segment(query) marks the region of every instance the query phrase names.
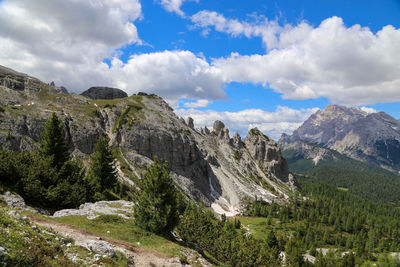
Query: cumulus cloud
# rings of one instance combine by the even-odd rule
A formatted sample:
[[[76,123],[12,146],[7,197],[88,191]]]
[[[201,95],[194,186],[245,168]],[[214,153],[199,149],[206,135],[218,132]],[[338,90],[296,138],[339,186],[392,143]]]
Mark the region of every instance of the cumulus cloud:
[[[240,21],[236,19],[226,19],[223,15],[216,12],[212,11],[203,10],[191,16],[191,20],[194,24],[195,27],[204,28],[201,35],[207,36],[211,27],[217,31],[227,33],[235,37],[243,35],[248,38],[255,37],[261,37],[265,46],[271,48],[275,47],[278,43],[277,37],[276,35],[285,29],[279,25],[277,21],[271,21],[264,17],[255,18],[257,20],[250,22],[244,21]]]
[[[125,90],[130,93],[141,91],[156,93],[171,101],[181,98],[200,99],[208,99],[212,100],[225,98],[225,93],[222,88],[222,82],[219,70],[209,65],[205,59],[198,57],[189,51],[164,51],[161,52],[137,55],[133,55],[126,64],[115,58],[112,62],[109,76],[113,79],[116,86]]]
[[[248,109],[236,112],[221,112],[210,110],[202,111],[194,109],[178,109],[174,112],[178,115],[185,118],[192,117],[196,127],[202,127],[206,126],[212,129],[212,126],[215,120],[221,120],[230,131],[232,136],[235,132],[239,132],[243,138],[250,129],[256,127],[277,141],[282,133],[291,133],[296,129],[312,114],[319,110],[318,108],[296,110],[283,106],[278,106],[274,112],[270,112],[259,109]]]
[[[209,105],[209,101],[206,99],[200,99],[198,100],[197,100],[193,102],[188,102],[184,103],[184,107],[192,108],[207,107]]]
[[[117,49],[125,45],[141,42],[133,22],[141,17],[141,6],[138,0],[119,0],[111,1],[107,0],[85,1],[67,0],[63,1],[45,0],[28,1],[20,0],[4,0],[0,6],[0,64],[2,64],[38,77],[47,81],[53,80],[66,86],[73,90],[86,88],[87,84],[111,84],[110,77],[104,76],[107,71],[108,67],[102,60],[113,56]]]
[[[126,90],[128,94],[136,93],[140,91],[159,94],[173,104],[180,98],[203,99],[212,100],[225,98],[221,76],[218,69],[209,65],[204,57],[195,55],[189,51],[166,51],[133,55],[124,63],[119,58],[119,48],[131,44],[141,44],[134,22],[142,17],[141,6],[138,0],[107,0],[85,1],[67,0],[63,1],[43,0],[32,1],[14,0],[6,0],[0,4],[0,64],[37,77],[47,82],[54,81],[58,85],[62,85],[72,92],[81,92],[94,85],[114,86]],[[105,58],[110,59],[110,65],[103,62]],[[203,100],[196,105],[205,105]]]
[[[363,106],[359,108],[361,110],[368,113],[377,113],[378,111],[376,109],[368,107]]]
[[[346,27],[340,17],[332,17],[325,20],[316,28],[302,21],[298,26],[286,25],[282,27],[275,22],[266,20],[252,22],[245,22],[226,18],[222,15],[215,12],[202,11],[192,16],[192,20],[196,26],[207,29],[212,26],[218,31],[225,32],[234,36],[245,36],[249,38],[259,35],[268,48],[266,54],[245,56],[233,53],[228,58],[218,58],[213,61],[213,66],[221,70],[222,79],[227,83],[238,82],[261,84],[282,94],[284,99],[306,99],[322,97],[327,97],[331,102],[346,105],[365,105],[380,102],[389,102],[400,101],[400,45],[400,30],[390,26],[386,26],[376,33],[371,32],[369,28],[358,26]]]
[[[182,17],[186,16],[185,15],[183,11],[182,12],[181,7],[183,3],[184,2],[189,0],[187,0],[159,0],[159,2],[167,11],[176,13],[177,14]],[[193,1],[197,2],[200,0],[190,0],[189,1]]]

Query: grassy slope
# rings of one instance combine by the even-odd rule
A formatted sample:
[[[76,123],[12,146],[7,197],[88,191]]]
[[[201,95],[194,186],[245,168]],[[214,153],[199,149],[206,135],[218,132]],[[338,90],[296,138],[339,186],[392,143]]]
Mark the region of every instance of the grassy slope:
[[[10,209],[6,206],[4,202],[0,201],[0,245],[7,250],[7,254],[0,257],[0,262],[8,264],[8,266],[88,266],[94,263],[98,264],[102,263],[106,266],[126,266],[127,262],[126,257],[121,253],[117,252],[116,256],[112,258],[108,257],[102,258],[96,262],[86,262],[87,259],[93,258],[86,249],[76,246],[65,246],[72,241],[52,233],[47,229],[40,227],[36,227],[28,221],[7,214]],[[78,258],[76,262],[71,261],[65,254],[75,255]]]
[[[85,229],[94,233],[114,239],[124,241],[136,246],[152,249],[163,254],[170,256],[179,256],[183,247],[180,246],[160,236],[145,231],[134,225],[133,220],[127,220],[115,215],[104,215],[92,220],[79,216],[72,216],[57,218],[51,218],[51,220],[76,226],[80,228]]]
[[[184,251],[185,253],[191,250],[155,234],[146,231],[136,226],[132,220],[127,220],[115,215],[102,215],[96,219],[90,220],[81,216],[70,216],[58,218],[45,217],[27,212],[28,215],[47,220],[53,220],[53,221],[74,226],[111,239],[123,241],[128,243],[135,247],[139,247],[165,256],[166,257],[177,257],[182,260],[187,261]],[[196,259],[191,259],[195,261],[189,263],[193,266],[199,266]]]

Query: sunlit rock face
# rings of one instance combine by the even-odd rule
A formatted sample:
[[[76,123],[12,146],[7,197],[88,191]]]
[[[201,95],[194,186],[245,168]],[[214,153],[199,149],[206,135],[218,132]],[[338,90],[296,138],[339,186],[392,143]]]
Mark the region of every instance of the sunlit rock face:
[[[331,149],[355,159],[371,163],[395,171],[400,171],[400,122],[384,112],[370,113],[365,112],[357,108],[351,108],[335,105],[328,105],[325,109],[317,112],[308,119],[291,135],[283,135],[279,141],[280,146],[285,150],[291,148],[304,146],[299,144],[303,142],[311,142],[319,145],[323,147]]]

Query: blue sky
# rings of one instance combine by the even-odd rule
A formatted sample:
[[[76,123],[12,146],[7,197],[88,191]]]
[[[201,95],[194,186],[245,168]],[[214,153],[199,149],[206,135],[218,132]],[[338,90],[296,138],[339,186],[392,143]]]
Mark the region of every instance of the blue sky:
[[[261,0],[243,1],[212,1],[202,0],[198,2],[184,2],[181,9],[188,17],[202,10],[215,11],[233,19],[246,20],[252,20],[252,16],[264,16],[272,20],[276,20],[281,24],[289,24],[296,25],[304,20],[317,27],[324,20],[335,15],[342,18],[346,26],[357,24],[370,28],[375,33],[387,25],[392,25],[396,28],[400,28],[400,1],[317,1],[313,0],[303,1],[288,0],[284,1],[265,1]],[[152,46],[131,47],[124,49],[125,54],[134,53],[147,53],[155,51],[172,50],[176,49],[189,50],[197,54],[202,52],[207,59],[228,56],[234,51],[244,55],[261,54],[266,52],[262,44],[261,38],[254,38],[250,39],[243,37],[236,38],[223,33],[211,31],[208,36],[202,36],[201,29],[194,29],[188,18],[183,18],[174,12],[166,12],[161,5],[155,1],[141,2],[145,18],[136,24],[143,39]],[[282,99],[281,95],[261,86],[247,83],[233,83],[225,86],[227,100],[219,100],[209,104],[207,108],[219,111],[237,111],[250,108],[259,108],[273,112],[278,104],[295,108],[311,108],[316,107],[323,108],[331,102],[323,97],[315,99],[297,101]],[[400,118],[399,102],[392,104],[367,105],[389,113],[397,118]]]
[[[159,94],[173,106],[179,116],[194,118],[196,126],[211,126],[215,119],[223,120],[231,130],[245,135],[249,128],[257,127],[277,140],[282,132],[289,133],[298,127],[309,115],[331,103],[360,107],[369,112],[384,111],[400,119],[400,59],[400,0],[370,1],[310,1],[266,1],[258,0],[244,1],[222,0],[119,0],[113,1],[95,0],[86,2],[42,0],[31,3],[20,0],[2,0],[0,4],[0,64],[24,72],[48,82],[52,81],[65,86],[72,92],[79,93],[93,85],[107,85],[121,88],[130,93],[141,91]]]

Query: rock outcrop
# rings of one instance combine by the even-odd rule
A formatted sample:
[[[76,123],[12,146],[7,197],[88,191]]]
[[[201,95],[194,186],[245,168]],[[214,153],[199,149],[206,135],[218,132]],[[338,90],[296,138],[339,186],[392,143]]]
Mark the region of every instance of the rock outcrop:
[[[293,181],[287,171],[287,165],[274,141],[270,139],[257,130],[251,130],[244,143],[238,133],[231,138],[228,130],[222,122],[215,121],[212,133],[206,128],[197,132],[192,119],[184,120],[176,116],[173,111],[163,99],[155,95],[140,94],[111,101],[97,101],[80,95],[56,93],[54,87],[39,81],[39,91],[34,94],[24,91],[18,91],[0,85],[1,95],[9,99],[18,99],[20,104],[16,105],[5,102],[0,102],[0,143],[3,148],[15,150],[31,150],[36,146],[48,117],[54,112],[64,121],[65,137],[73,154],[85,160],[92,151],[100,133],[105,132],[110,138],[110,144],[118,155],[117,169],[123,181],[130,180],[129,185],[135,185],[145,169],[156,156],[160,162],[168,161],[171,171],[171,175],[183,192],[193,200],[201,202],[219,212],[234,215],[241,211],[245,199],[259,197],[267,201],[286,202],[293,189]]]
[[[25,201],[24,200],[21,196],[14,194],[11,193],[7,191],[3,194],[0,194],[0,196],[6,203],[10,208],[24,210],[29,211],[35,213],[37,213],[38,212],[34,209],[26,205]]]
[[[277,143],[263,134],[263,133],[256,128],[251,130],[246,137],[245,144],[250,154],[259,164],[267,173],[271,173],[275,176],[283,181],[287,182],[289,177],[288,166],[287,161],[282,157],[280,149]]]
[[[323,110],[319,111],[312,115],[291,135],[283,135],[279,141],[281,148],[285,150],[292,149],[298,150],[301,149],[302,153],[314,154],[314,158],[318,161],[318,157],[324,157],[325,153],[323,148],[331,149],[354,159],[374,164],[390,170],[400,171],[400,122],[383,112],[373,113],[368,113],[356,108],[348,108],[343,106],[333,105],[329,105]],[[313,146],[314,152],[307,152],[305,148],[310,146],[306,142],[317,144],[320,148]],[[318,149],[318,154],[314,153]]]
[[[68,209],[60,210],[55,212],[52,217],[58,218],[56,217],[77,216],[84,216],[89,219],[93,219],[97,218],[100,214],[113,215],[117,215],[125,219],[128,219],[132,217],[133,209],[132,211],[133,206],[133,202],[126,201],[122,200],[116,201],[101,201],[93,203],[85,203],[80,205],[79,209]]]
[[[0,87],[2,88],[0,101],[0,105],[32,105],[32,100],[42,89],[46,89],[47,93],[50,95],[61,94],[65,94],[65,88],[61,88],[56,86],[46,84],[35,78],[22,73],[17,72],[13,70],[0,65]]]
[[[92,87],[80,94],[82,95],[90,98],[94,100],[99,99],[115,99],[128,97],[127,93],[122,90],[117,88],[103,87]]]
[[[112,257],[115,255],[115,251],[111,245],[108,242],[104,241],[93,240],[89,240],[84,244],[81,245],[90,251],[91,251],[97,254],[105,255],[111,257]]]

